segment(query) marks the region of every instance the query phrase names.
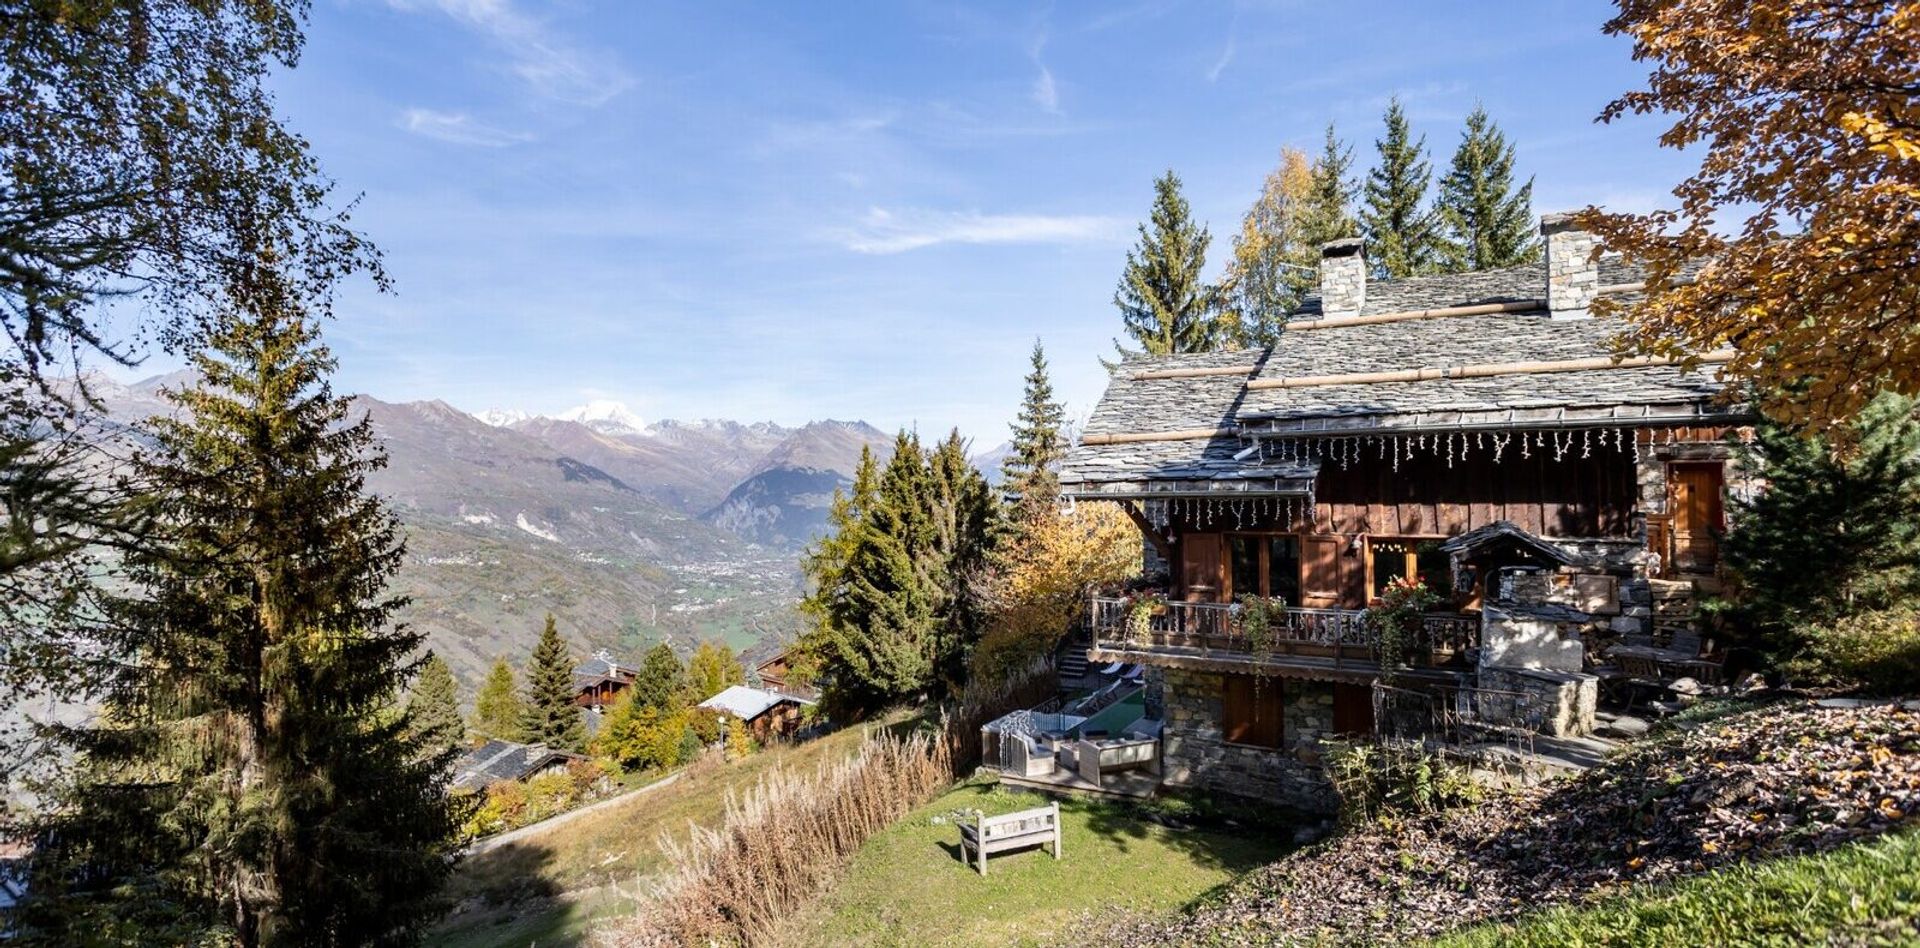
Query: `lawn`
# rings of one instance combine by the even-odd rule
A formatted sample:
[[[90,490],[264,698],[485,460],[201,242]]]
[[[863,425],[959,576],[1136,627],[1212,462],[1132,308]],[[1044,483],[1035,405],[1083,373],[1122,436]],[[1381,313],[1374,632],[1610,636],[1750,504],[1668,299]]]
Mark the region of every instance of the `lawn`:
[[[1737,866],[1671,884],[1624,894],[1588,906],[1555,908],[1505,924],[1481,926],[1435,940],[1437,948],[1492,948],[1496,946],[1614,946],[1632,948],[1677,945],[1801,945],[1805,944],[1906,945],[1920,944],[1920,830],[1913,829],[1869,843],[1857,843],[1826,853]]]
[[[1141,805],[1074,797],[1062,800],[1063,859],[1056,862],[1045,848],[994,856],[984,878],[960,861],[955,815],[975,808],[993,815],[1047,804],[1047,798],[979,782],[961,785],[864,844],[844,879],[797,922],[785,942],[794,945],[876,946],[999,945],[1046,943],[1084,913],[1123,909],[1166,912],[1195,901],[1241,872],[1274,859],[1287,849],[1285,827],[1222,826],[1176,830],[1147,819]]]
[[[823,761],[856,752],[865,728],[853,727],[804,744],[775,748],[733,764],[692,766],[674,783],[619,802],[565,824],[468,859],[456,872],[448,891],[459,909],[429,937],[429,944],[446,948],[543,948],[584,944],[587,927],[597,918],[628,910],[632,902],[620,893],[635,891],[636,881],[663,868],[659,843],[663,830],[683,838],[689,822],[712,827],[721,821],[728,793],[743,793],[776,765],[810,770]],[[888,722],[896,727],[906,719],[902,716]]]

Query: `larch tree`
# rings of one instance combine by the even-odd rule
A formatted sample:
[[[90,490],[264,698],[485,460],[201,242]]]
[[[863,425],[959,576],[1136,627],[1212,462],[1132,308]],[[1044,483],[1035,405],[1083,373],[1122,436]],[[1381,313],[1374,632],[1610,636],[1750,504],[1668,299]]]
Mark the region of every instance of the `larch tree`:
[[[466,728],[460,714],[457,683],[447,662],[435,654],[429,653],[409,693],[406,709],[414,734],[435,755],[446,749],[457,749],[465,742]]]
[[[636,707],[665,712],[677,710],[687,704],[688,684],[686,669],[670,645],[659,641],[643,657],[632,685]]]
[[[542,634],[530,656],[526,673],[527,687],[521,733],[523,741],[576,752],[584,749],[586,736],[581,710],[575,703],[576,693],[573,682],[574,657],[558,632],[554,616],[549,613],[546,617]]]
[[[511,665],[504,657],[497,657],[476,695],[475,706],[470,725],[471,732],[482,738],[519,742],[526,717],[525,704],[519,691]]]
[[[59,943],[365,944],[417,941],[434,918],[464,812],[445,792],[453,749],[428,746],[397,701],[417,669],[421,635],[391,621],[405,600],[384,593],[404,554],[397,521],[364,482],[384,461],[369,420],[327,384],[333,365],[308,306],[325,307],[325,293],[263,251],[254,264],[228,275],[227,299],[191,360],[199,381],[167,393],[178,414],[145,423],[153,447],[137,461],[136,481],[147,491],[159,529],[155,542],[126,552],[127,590],[113,604],[94,674],[103,699],[97,720],[66,732],[77,755],[76,779],[40,829],[33,867],[34,893],[19,925],[27,938]]]
[[[1215,307],[1215,291],[1202,280],[1206,254],[1211,238],[1206,227],[1192,219],[1190,205],[1181,192],[1181,180],[1170,170],[1154,182],[1155,197],[1148,221],[1140,224],[1138,245],[1128,251],[1126,265],[1113,298],[1128,337],[1147,355],[1213,351],[1233,341]],[[1115,348],[1124,356],[1131,352],[1116,339]]]
[[[719,642],[707,641],[701,643],[688,663],[687,676],[690,691],[696,701],[707,699],[733,685],[745,684],[745,668],[729,647]]]
[[[1281,325],[1303,297],[1301,275],[1312,271],[1311,266],[1302,271],[1305,247],[1302,217],[1315,184],[1312,166],[1304,153],[1288,147],[1282,150],[1280,164],[1266,176],[1260,195],[1243,219],[1220,289],[1220,301],[1238,344],[1265,347],[1277,340]],[[1318,246],[1314,245],[1312,257],[1317,261]]]
[[[1427,194],[1431,181],[1431,166],[1425,151],[1424,137],[1414,140],[1403,108],[1397,97],[1390,102],[1384,116],[1385,136],[1375,141],[1379,160],[1369,173],[1363,191],[1360,218],[1371,264],[1383,277],[1398,278],[1432,272],[1437,266],[1440,240],[1437,217],[1427,205]]]
[[[1439,246],[1440,268],[1449,272],[1475,271],[1512,266],[1537,259],[1540,250],[1531,202],[1533,179],[1516,186],[1513,175],[1515,149],[1482,107],[1478,106],[1466,118],[1462,138],[1447,174],[1439,182],[1435,206],[1443,234]]]
[[[1625,342],[1642,353],[1680,357],[1730,346],[1735,352],[1725,371],[1752,382],[1765,411],[1784,422],[1843,438],[1855,430],[1845,422],[1886,387],[1907,395],[1920,393],[1920,175],[1920,8],[1911,3],[1814,0],[1743,3],[1726,0],[1624,0],[1605,32],[1633,39],[1635,59],[1654,64],[1646,88],[1629,92],[1605,107],[1601,120],[1656,113],[1674,116],[1660,142],[1699,155],[1698,170],[1673,190],[1678,206],[1638,215],[1588,208],[1581,222],[1644,271],[1646,290],[1642,302],[1596,301],[1597,310],[1631,318]]]
[[[1056,469],[1067,449],[1064,431],[1065,408],[1056,398],[1049,374],[1049,367],[1040,341],[1036,338],[1030,357],[1030,370],[1025,378],[1022,405],[1011,428],[1012,435],[1009,453],[1002,464],[1002,490],[1009,500],[1024,509],[1031,507],[1050,507],[1058,501],[1059,477]]]

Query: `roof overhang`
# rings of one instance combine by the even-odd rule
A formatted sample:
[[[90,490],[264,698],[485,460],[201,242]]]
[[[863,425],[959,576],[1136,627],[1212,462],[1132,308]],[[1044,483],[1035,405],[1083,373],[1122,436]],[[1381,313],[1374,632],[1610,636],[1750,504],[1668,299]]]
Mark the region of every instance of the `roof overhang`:
[[[1154,477],[1126,480],[1088,481],[1062,485],[1062,495],[1078,500],[1154,500],[1200,498],[1227,500],[1268,497],[1312,497],[1317,466],[1296,464],[1282,472],[1251,467],[1247,469],[1198,478]]]
[[[1360,411],[1321,414],[1248,412],[1239,416],[1241,436],[1255,440],[1518,430],[1543,430],[1745,425],[1754,423],[1756,415],[1744,406],[1727,406],[1696,402],[1599,406],[1551,406],[1406,412]]]

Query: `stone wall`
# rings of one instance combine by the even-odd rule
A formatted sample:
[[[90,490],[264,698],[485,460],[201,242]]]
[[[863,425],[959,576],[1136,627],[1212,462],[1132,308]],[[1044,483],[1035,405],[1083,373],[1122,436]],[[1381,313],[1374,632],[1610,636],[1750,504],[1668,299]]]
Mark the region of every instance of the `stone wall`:
[[[1166,785],[1268,800],[1312,812],[1332,812],[1336,807],[1334,794],[1321,766],[1321,738],[1333,731],[1333,684],[1326,682],[1269,678],[1261,686],[1283,689],[1283,747],[1277,750],[1226,743],[1222,730],[1222,674],[1168,668],[1163,672],[1162,693],[1166,713],[1163,746]]]
[[[1523,705],[1516,701],[1503,706],[1498,702],[1483,702],[1482,713],[1497,721],[1551,736],[1579,736],[1592,732],[1598,697],[1598,680],[1594,675],[1514,668],[1482,668],[1478,682],[1481,688],[1529,695],[1531,700]]]

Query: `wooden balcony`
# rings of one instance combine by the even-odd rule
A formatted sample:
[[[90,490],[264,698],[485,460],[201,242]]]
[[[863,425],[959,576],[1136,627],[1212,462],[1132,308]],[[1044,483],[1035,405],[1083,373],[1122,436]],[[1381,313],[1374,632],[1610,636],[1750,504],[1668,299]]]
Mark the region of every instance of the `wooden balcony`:
[[[1362,610],[1291,608],[1272,614],[1265,641],[1256,646],[1242,627],[1240,608],[1232,604],[1168,602],[1163,612],[1149,616],[1144,628],[1135,623],[1127,600],[1095,596],[1091,602],[1092,656],[1103,661],[1123,661],[1221,671],[1255,667],[1304,676],[1367,680],[1379,674],[1378,636]],[[1465,665],[1468,651],[1479,644],[1480,618],[1476,615],[1428,613],[1406,660],[1412,669],[1442,669]]]

